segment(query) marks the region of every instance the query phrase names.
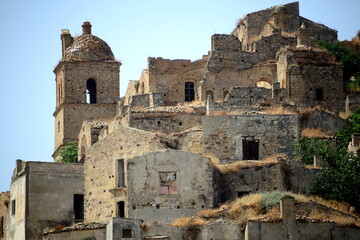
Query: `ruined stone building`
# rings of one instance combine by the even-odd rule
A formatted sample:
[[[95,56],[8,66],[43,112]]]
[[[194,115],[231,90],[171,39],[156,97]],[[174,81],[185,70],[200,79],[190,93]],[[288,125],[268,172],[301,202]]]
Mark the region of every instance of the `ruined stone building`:
[[[12,180],[10,192],[0,194],[1,239],[47,239],[188,239],[184,229],[169,224],[182,217],[190,217],[203,210],[212,209],[251,193],[279,191],[307,194],[313,178],[322,169],[318,166],[309,168],[294,159],[292,144],[298,141],[304,129],[315,128],[330,134],[342,127],[343,121],[337,114],[347,111],[351,112],[360,102],[357,95],[349,96],[344,92],[342,66],[333,57],[315,44],[316,39],[337,44],[337,31],[299,16],[299,2],[295,2],[247,14],[230,34],[216,34],[211,37],[211,50],[198,61],[148,58],[148,64],[137,81],[130,81],[124,98],[119,98],[119,75],[121,63],[117,61],[107,43],[92,34],[90,22],[83,22],[83,35],[72,37],[68,29],[61,32],[62,58],[54,70],[56,77],[55,140],[54,160],[58,160],[59,148],[71,142],[78,141],[78,164],[17,161]],[[342,228],[331,222],[297,221],[295,203],[292,197],[284,197],[281,202],[282,222],[249,221],[244,229],[230,220],[220,219],[204,225],[193,234],[194,239],[360,239],[360,230],[353,228]],[[321,209],[320,204],[312,207]]]

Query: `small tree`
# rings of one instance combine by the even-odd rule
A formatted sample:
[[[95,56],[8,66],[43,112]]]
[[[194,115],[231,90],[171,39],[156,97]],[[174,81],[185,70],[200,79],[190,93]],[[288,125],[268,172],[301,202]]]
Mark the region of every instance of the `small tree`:
[[[347,202],[356,207],[357,212],[360,210],[360,158],[347,151],[347,147],[353,134],[360,133],[360,108],[359,108],[351,115],[350,115],[345,125],[335,135],[337,139],[336,148],[327,143],[314,139],[301,139],[299,143],[295,145],[296,155],[298,159],[303,161],[305,164],[309,164],[314,155],[320,155],[324,157],[324,166],[321,172],[317,174],[313,183],[310,189],[311,193],[321,196],[327,199],[333,199]]]
[[[70,142],[70,143],[61,147],[59,151],[59,162],[68,163],[77,163],[78,153],[77,142]]]

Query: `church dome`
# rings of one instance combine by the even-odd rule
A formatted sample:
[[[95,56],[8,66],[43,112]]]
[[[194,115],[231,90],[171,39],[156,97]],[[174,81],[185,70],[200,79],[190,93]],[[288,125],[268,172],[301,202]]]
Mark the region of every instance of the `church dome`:
[[[91,34],[84,34],[80,36],[75,37],[73,42],[65,51],[65,60],[72,61],[114,61],[115,59],[111,49],[106,42],[99,38]]]

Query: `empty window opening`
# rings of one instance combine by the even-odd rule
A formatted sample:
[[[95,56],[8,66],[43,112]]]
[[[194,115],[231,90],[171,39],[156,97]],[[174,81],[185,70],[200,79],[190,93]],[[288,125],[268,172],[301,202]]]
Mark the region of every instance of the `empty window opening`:
[[[124,160],[122,159],[120,160],[118,160],[118,187],[124,187],[125,185],[125,171]]]
[[[179,122],[178,125],[181,126],[182,126],[182,122]]]
[[[60,132],[60,121],[58,121],[58,132]]]
[[[84,220],[84,195],[80,194],[74,194],[74,197],[73,208],[75,216],[75,220]]]
[[[88,80],[87,81],[87,86],[86,84],[87,89],[86,102],[92,104],[96,103],[97,100],[96,95],[96,84],[95,80],[91,79],[90,79]]]
[[[259,141],[257,140],[249,140],[243,139],[242,143],[243,147],[243,160],[258,160],[259,158]]]
[[[158,120],[157,125],[160,126],[161,124],[160,120],[159,122]]]
[[[225,99],[229,92],[230,91],[226,90],[223,92],[223,98],[225,101]]]
[[[240,198],[244,196],[249,194],[251,192],[243,191],[238,191],[237,194],[238,197]]]
[[[16,201],[14,200],[12,200],[11,205],[11,214],[14,215],[16,210]]]
[[[185,101],[189,101],[187,102],[193,101],[195,100],[195,96],[194,83],[192,82],[185,82]]]
[[[209,90],[207,90],[206,93],[206,99],[208,99],[209,95],[211,99],[214,99],[214,95],[213,91]]]
[[[160,194],[176,194],[177,190],[176,179],[176,172],[159,172],[160,184]]]
[[[125,202],[123,201],[121,201],[117,203],[117,216],[123,218],[125,217]]]
[[[122,229],[122,238],[133,238],[132,233],[132,229]]]
[[[315,90],[315,100],[320,101],[322,101],[324,99],[323,96],[323,90],[322,88],[318,88],[316,89]]]

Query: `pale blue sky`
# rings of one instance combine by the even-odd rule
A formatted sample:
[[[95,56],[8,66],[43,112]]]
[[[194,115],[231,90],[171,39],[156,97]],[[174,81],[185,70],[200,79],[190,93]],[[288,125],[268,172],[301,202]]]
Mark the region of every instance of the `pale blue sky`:
[[[93,34],[103,39],[110,45],[116,58],[122,62],[121,71],[121,97],[125,92],[128,81],[138,79],[142,69],[146,68],[147,56],[175,59],[198,59],[210,49],[210,38],[213,33],[230,33],[238,20],[248,13],[288,2],[277,0],[223,0],[219,1],[203,0],[153,0],[149,1],[125,0],[110,1],[74,0],[30,0],[0,0],[0,82],[1,135],[0,144],[0,191],[9,190],[10,180],[16,159],[31,161],[52,161],[51,155],[54,148],[54,120],[52,115],[55,109],[55,77],[52,71],[61,57],[60,33],[61,29],[69,29],[73,35],[80,34],[83,21],[90,21],[93,26]],[[360,28],[360,0],[300,0],[300,15],[338,30],[339,40],[351,39]]]

